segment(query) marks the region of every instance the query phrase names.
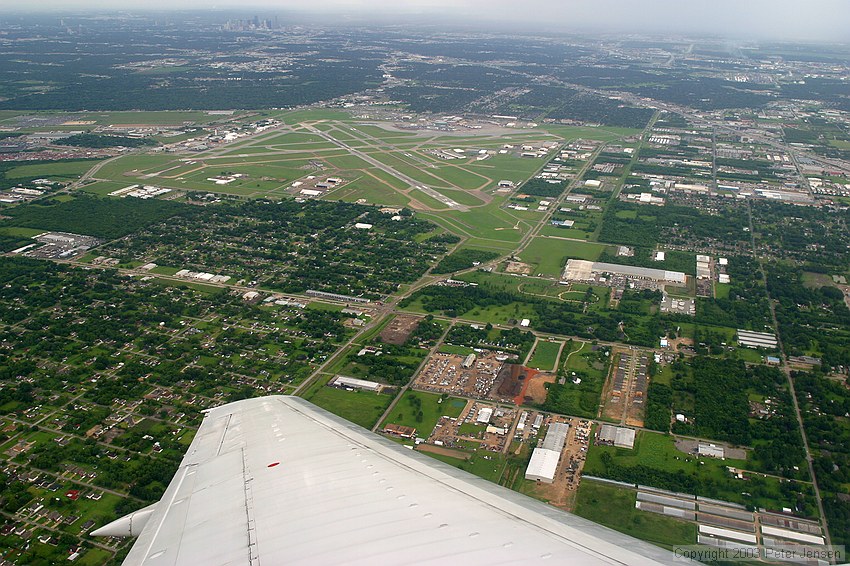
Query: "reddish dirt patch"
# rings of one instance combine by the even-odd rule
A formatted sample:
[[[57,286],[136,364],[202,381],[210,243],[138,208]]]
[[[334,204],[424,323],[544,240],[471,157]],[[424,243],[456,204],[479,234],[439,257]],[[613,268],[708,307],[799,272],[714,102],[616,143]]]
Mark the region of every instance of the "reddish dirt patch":
[[[529,379],[528,379],[522,394],[522,404],[528,404],[532,403],[541,405],[546,401],[547,391],[546,384],[555,383],[555,375],[548,373],[540,373]],[[519,401],[517,404],[521,404]]]
[[[382,331],[379,336],[384,343],[399,345],[403,345],[413,331],[414,331],[420,320],[420,317],[400,315],[394,318]]]
[[[442,447],[428,444],[421,444],[416,447],[416,450],[426,452],[434,453],[463,460],[467,460],[471,458],[470,454],[460,451]]]
[[[539,370],[523,367],[525,377],[521,384],[521,388],[518,393],[514,397],[514,403],[518,405],[522,405],[528,393],[527,392],[530,386],[530,383],[535,380],[540,373]]]

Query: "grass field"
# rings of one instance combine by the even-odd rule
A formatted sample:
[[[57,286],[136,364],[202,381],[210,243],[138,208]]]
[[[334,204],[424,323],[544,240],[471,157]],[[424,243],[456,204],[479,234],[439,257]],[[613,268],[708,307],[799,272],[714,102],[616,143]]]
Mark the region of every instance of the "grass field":
[[[628,128],[608,127],[593,127],[573,126],[551,125],[545,125],[540,128],[566,140],[580,139],[579,138],[591,140],[606,141],[615,140],[624,137],[639,134],[642,130]]]
[[[441,416],[458,417],[466,404],[465,400],[449,397],[441,402],[441,396],[436,394],[408,390],[398,402],[390,415],[381,425],[382,427],[392,423],[400,425],[413,427],[417,429],[417,436],[427,438],[433,430]],[[419,399],[420,404],[416,406],[412,400]],[[420,409],[422,413],[421,419],[417,418]]]
[[[136,183],[131,182],[129,181],[99,181],[87,184],[81,188],[83,191],[104,197],[114,191],[127,187]]]
[[[545,371],[552,371],[556,366],[560,349],[563,344],[562,342],[553,342],[538,340],[535,347],[531,358],[528,363],[528,367],[539,369]]]
[[[227,120],[231,116],[212,115],[199,111],[118,111],[116,112],[91,112],[80,115],[79,120],[96,120],[99,125],[107,125],[138,124],[157,125],[182,125],[186,122],[203,123],[220,120]]]
[[[382,414],[393,398],[391,395],[366,391],[349,391],[333,387],[322,386],[307,400],[337,415],[366,428],[371,428]]]
[[[422,452],[429,456],[485,479],[492,482],[498,482],[504,469],[505,459],[505,455],[489,452],[466,451],[470,456],[468,460],[463,460],[449,456],[427,452]]]
[[[607,452],[612,458],[612,464],[622,468],[643,467],[659,471],[662,477],[666,474],[692,478],[704,486],[711,486],[710,491],[702,494],[723,500],[773,509],[778,509],[795,505],[796,496],[783,489],[780,480],[772,476],[751,475],[748,481],[733,479],[727,470],[729,466],[741,469],[749,469],[747,461],[730,459],[721,460],[708,457],[700,458],[677,450],[673,436],[645,431],[638,431],[633,450],[604,446],[590,445],[585,466],[585,473],[604,477],[606,468],[601,455]],[[672,487],[661,485],[657,487]]]
[[[606,246],[602,244],[540,237],[535,237],[527,247],[521,252],[520,257],[524,262],[536,265],[535,273],[554,276],[560,275],[567,260],[572,258],[596,261]]]
[[[30,238],[38,235],[44,233],[44,230],[39,229],[35,228],[15,227],[2,227],[0,230],[0,234],[9,236],[13,236],[26,238]]]
[[[597,417],[604,382],[608,372],[609,359],[592,350],[589,343],[571,340],[565,345],[561,358],[560,366],[567,379],[563,385],[557,384],[551,385],[546,407],[551,410],[566,414],[590,418]],[[574,383],[576,378],[581,379],[580,383]]]
[[[640,539],[668,548],[677,545],[695,544],[697,529],[695,524],[635,509],[636,492],[627,488],[622,488],[584,479],[579,487],[575,510],[575,514]]]
[[[79,177],[97,164],[98,160],[90,159],[92,160],[79,160],[63,162],[23,165],[10,169],[5,174],[8,179],[34,178],[36,177],[57,178],[65,180]]]
[[[370,175],[361,175],[356,179],[329,193],[324,198],[349,202],[355,202],[363,198],[367,203],[391,206],[406,206],[411,201],[407,197]]]

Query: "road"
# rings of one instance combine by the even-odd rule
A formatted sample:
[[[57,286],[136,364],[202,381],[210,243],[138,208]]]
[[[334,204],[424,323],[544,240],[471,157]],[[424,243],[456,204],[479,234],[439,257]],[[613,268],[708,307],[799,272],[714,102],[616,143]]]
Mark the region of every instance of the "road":
[[[412,378],[403,386],[387,408],[372,428],[373,432],[377,430],[382,422],[387,418],[408,389],[409,389],[415,380],[415,378],[424,368],[442,344],[445,338],[450,331],[453,325],[451,323],[440,337],[430,349],[428,354],[422,361],[415,371]]]
[[[751,204],[748,200],[749,229],[753,254],[759,261],[759,268],[765,287],[765,291],[768,296],[768,302],[777,341],[781,362],[781,368],[786,377],[795,414],[801,434],[808,470],[810,475],[819,513],[823,524],[824,536],[827,546],[831,546],[831,538],[814,467],[813,460],[807,436],[801,411],[799,405],[791,372],[782,340],[780,329],[776,315],[774,301],[770,297],[763,263],[759,257],[756,246]]]

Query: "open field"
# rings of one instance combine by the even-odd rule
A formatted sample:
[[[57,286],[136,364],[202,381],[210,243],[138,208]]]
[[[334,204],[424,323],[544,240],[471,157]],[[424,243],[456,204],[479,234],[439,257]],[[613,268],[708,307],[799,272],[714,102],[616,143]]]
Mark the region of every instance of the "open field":
[[[523,261],[537,266],[535,273],[553,276],[560,276],[566,263],[567,259],[581,259],[596,261],[607,246],[600,244],[553,238],[535,237],[527,247],[521,252],[520,256]]]
[[[322,386],[307,400],[337,415],[366,428],[371,428],[382,414],[393,398],[393,396],[388,394],[365,391],[349,391],[334,387]]]
[[[21,165],[13,168],[5,172],[5,176],[10,179],[18,179],[40,177],[51,178],[61,180],[69,180],[74,179],[82,175],[97,164],[99,160],[91,159],[59,162]]]
[[[673,436],[645,431],[638,431],[633,450],[592,444],[588,452],[585,470],[587,474],[603,477],[612,477],[606,471],[613,465],[618,471],[613,479],[629,481],[628,470],[654,470],[662,480],[657,479],[651,484],[657,487],[688,493],[699,490],[696,486],[711,486],[709,492],[701,494],[727,501],[772,509],[780,509],[794,504],[795,495],[784,490],[778,478],[749,473],[749,482],[733,478],[726,467],[747,469],[747,461],[727,458],[723,460],[706,457],[698,457],[677,450]],[[694,483],[694,490],[684,484],[670,485],[665,478],[678,483],[683,477]],[[611,456],[610,464],[605,464],[604,454]]]
[[[677,545],[695,544],[697,528],[695,524],[635,509],[636,492],[627,488],[623,488],[587,480],[583,480],[579,488],[574,514],[578,515],[637,538],[668,548]]]
[[[442,416],[455,417],[459,416],[466,405],[466,401],[451,397],[444,398],[436,394],[409,390],[404,394],[388,417],[380,426],[384,427],[390,423],[417,428],[417,435],[424,438],[428,436]],[[416,399],[420,400],[417,405]],[[418,415],[421,410],[421,417]]]
[[[531,357],[527,365],[532,368],[539,369],[543,371],[552,371],[556,366],[560,350],[564,342],[554,342],[538,340]]]

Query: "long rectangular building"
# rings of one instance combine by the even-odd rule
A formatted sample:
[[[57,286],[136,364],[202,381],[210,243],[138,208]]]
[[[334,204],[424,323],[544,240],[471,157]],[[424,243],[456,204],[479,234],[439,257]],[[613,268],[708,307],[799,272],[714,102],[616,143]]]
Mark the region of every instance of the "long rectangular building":
[[[566,442],[569,425],[565,423],[551,423],[549,427],[541,447],[535,448],[525,473],[525,479],[540,481],[544,483],[553,483],[563,448]]]
[[[566,281],[595,281],[598,276],[606,274],[618,275],[623,277],[684,285],[686,281],[685,273],[657,269],[582,260],[570,259],[567,263],[562,278]]]
[[[382,384],[370,381],[353,378],[345,376],[337,376],[331,383],[332,386],[356,389],[379,392],[382,388]]]
[[[737,330],[739,344],[743,346],[754,348],[760,348],[775,349],[779,346],[775,334],[756,332],[740,329]]]

